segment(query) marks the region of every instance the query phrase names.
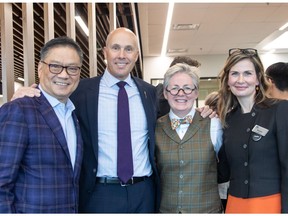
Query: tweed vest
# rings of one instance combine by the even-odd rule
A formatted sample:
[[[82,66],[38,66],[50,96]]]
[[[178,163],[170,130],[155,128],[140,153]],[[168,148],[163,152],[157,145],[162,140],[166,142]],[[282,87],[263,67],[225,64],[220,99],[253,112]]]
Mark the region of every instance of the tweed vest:
[[[156,160],[161,180],[161,190],[162,196],[160,212],[165,213],[218,213],[222,211],[222,206],[218,191],[217,176],[217,167],[216,156],[210,136],[210,118],[203,119],[197,111],[182,141],[179,137],[176,131],[171,128],[169,116],[168,114],[158,119],[156,126]]]

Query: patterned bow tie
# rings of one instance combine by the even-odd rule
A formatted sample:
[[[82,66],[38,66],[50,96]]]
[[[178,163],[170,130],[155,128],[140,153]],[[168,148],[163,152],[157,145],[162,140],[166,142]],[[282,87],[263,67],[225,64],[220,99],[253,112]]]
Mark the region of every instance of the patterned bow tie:
[[[190,115],[186,116],[185,118],[181,119],[171,119],[171,126],[173,130],[177,129],[180,125],[181,124],[188,124],[192,123],[192,116]]]

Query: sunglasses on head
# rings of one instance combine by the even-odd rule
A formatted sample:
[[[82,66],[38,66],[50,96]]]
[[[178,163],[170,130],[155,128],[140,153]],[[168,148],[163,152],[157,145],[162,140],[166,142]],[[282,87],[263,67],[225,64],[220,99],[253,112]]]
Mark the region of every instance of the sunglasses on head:
[[[229,50],[229,56],[233,55],[232,54],[236,52],[240,52],[247,55],[254,56],[258,55],[257,50],[252,48],[247,48],[243,49],[237,48],[232,48],[230,49]]]

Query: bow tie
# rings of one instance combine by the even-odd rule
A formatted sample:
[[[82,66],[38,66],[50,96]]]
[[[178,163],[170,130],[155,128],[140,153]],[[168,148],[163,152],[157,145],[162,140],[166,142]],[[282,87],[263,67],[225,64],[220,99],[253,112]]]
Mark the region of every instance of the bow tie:
[[[190,115],[186,116],[185,118],[181,119],[171,119],[171,126],[173,130],[177,129],[180,125],[181,124],[188,124],[192,123],[192,116]]]

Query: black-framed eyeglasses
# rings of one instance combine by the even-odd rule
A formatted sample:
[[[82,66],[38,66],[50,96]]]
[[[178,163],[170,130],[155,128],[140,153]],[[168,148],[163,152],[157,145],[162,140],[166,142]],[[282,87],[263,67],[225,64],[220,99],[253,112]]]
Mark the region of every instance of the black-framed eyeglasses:
[[[181,88],[177,87],[174,87],[169,90],[168,91],[168,87],[166,87],[166,91],[170,93],[171,95],[176,96],[178,95],[181,90],[182,90],[185,95],[189,95],[190,94],[195,90],[196,90],[196,87],[192,88],[188,87]]]
[[[60,74],[63,70],[65,68],[67,73],[69,74],[67,75],[75,76],[79,74],[81,69],[81,67],[77,66],[64,66],[57,64],[49,64],[44,61],[40,61],[45,64],[49,67],[49,71],[54,74]]]
[[[252,48],[247,48],[243,49],[237,48],[232,48],[230,49],[229,50],[229,56],[230,56],[235,52],[241,52],[247,55],[254,56],[258,55],[258,53],[256,49]]]

